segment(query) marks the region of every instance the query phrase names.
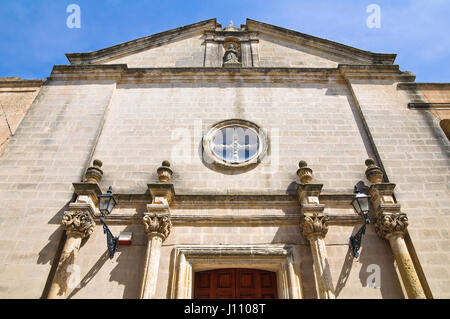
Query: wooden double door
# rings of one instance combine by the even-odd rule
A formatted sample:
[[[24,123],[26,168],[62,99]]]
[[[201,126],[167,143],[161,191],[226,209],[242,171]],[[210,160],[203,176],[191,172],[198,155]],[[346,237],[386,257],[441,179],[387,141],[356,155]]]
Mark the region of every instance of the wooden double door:
[[[272,272],[255,269],[221,269],[195,273],[194,298],[197,299],[277,299],[277,290],[276,273]]]

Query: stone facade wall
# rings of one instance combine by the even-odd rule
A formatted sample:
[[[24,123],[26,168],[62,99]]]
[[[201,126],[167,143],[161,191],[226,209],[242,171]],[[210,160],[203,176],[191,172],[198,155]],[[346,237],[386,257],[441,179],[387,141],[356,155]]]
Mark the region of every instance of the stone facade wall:
[[[39,298],[43,293],[47,278],[60,241],[61,231],[61,217],[73,195],[73,188],[71,184],[75,181],[80,181],[86,168],[90,153],[95,143],[102,118],[115,86],[111,81],[99,81],[95,83],[83,82],[69,82],[51,81],[42,87],[40,92],[0,158],[0,288],[0,298]]]
[[[450,162],[449,157],[450,143],[439,126],[438,122],[430,110],[408,109],[408,103],[411,102],[410,94],[397,88],[397,83],[390,81],[374,80],[369,83],[365,80],[356,80],[351,80],[351,85],[358,100],[389,178],[390,182],[397,184],[395,196],[410,220],[409,233],[428,282],[435,298],[449,298],[450,284],[447,263],[450,250],[449,241],[450,204],[449,191],[449,166]]]
[[[422,84],[418,86],[416,93],[418,95],[418,99],[423,101],[427,103],[433,103],[438,104],[443,103],[450,104],[450,85],[446,84],[435,84],[431,83],[429,84]],[[432,114],[435,116],[440,126],[446,135],[448,140],[450,140],[450,107],[446,106],[445,108],[431,109]]]
[[[111,60],[107,62],[100,62],[104,64],[126,64],[131,68],[178,67],[202,67],[204,64],[204,37],[202,33],[197,33],[190,37],[173,40],[163,45],[119,58]]]
[[[259,66],[264,67],[328,67],[330,68],[337,67],[338,63],[353,63],[350,59],[334,57],[313,49],[309,49],[305,46],[275,38],[272,36],[266,36],[261,33],[258,44],[259,60]]]
[[[301,292],[303,298],[317,298],[316,285],[312,268],[312,258],[309,244],[302,236],[297,222],[265,224],[257,223],[231,223],[225,224],[209,223],[199,224],[193,221],[189,223],[175,223],[171,233],[162,246],[156,293],[156,298],[168,298],[170,290],[170,277],[175,270],[172,266],[174,262],[173,248],[180,246],[191,245],[195,247],[215,245],[272,245],[283,244],[293,248],[294,266],[302,287]],[[355,261],[348,251],[348,238],[360,225],[351,226],[330,225],[326,241],[330,267],[337,298],[404,298],[402,290],[389,246],[386,242],[379,239],[372,229],[369,229],[363,243],[360,260]],[[112,260],[108,259],[106,248],[106,239],[101,226],[97,226],[93,234],[84,244],[77,259],[77,264],[80,268],[81,286],[68,292],[69,298],[139,298],[146,243],[143,224],[137,222],[127,225],[109,225],[114,235],[118,235],[122,231],[133,232],[133,242],[131,246],[120,246]],[[199,209],[178,205],[172,211],[173,220],[182,215],[232,216],[259,215],[276,215],[295,214],[299,209],[298,205],[286,206],[282,209],[267,205],[263,208],[257,207],[245,209],[213,205]],[[369,275],[374,271],[369,266],[373,264],[379,265],[381,270],[381,288],[374,288],[367,285]],[[328,207],[328,213],[342,214],[351,212],[351,210]],[[135,210],[123,208],[114,212],[117,217]],[[224,266],[217,266],[211,259],[211,266],[216,268]],[[236,265],[240,263],[239,259],[235,259]],[[140,206],[136,208],[137,212],[141,210]]]
[[[423,101],[429,103],[448,103],[450,100],[450,85],[446,84],[432,83],[428,83],[426,84],[419,84],[416,91],[420,96]]]
[[[103,160],[105,176],[101,183],[102,189],[111,185],[119,193],[144,193],[148,182],[156,179],[155,169],[166,159],[170,160],[175,172],[173,179],[178,193],[223,193],[274,193],[283,194],[294,191],[291,184],[296,180],[296,172],[300,158],[306,160],[314,170],[317,183],[324,183],[324,192],[352,192],[354,183],[364,177],[364,161],[368,155],[354,117],[352,102],[345,84],[332,81],[285,84],[263,83],[247,84],[240,82],[231,83],[159,84],[127,84],[119,85],[94,156]],[[202,136],[214,123],[231,118],[245,119],[256,123],[266,130],[271,141],[270,152],[256,168],[247,172],[229,173],[203,165],[201,153]]]
[[[8,143],[11,137],[16,131],[19,125],[39,91],[40,87],[39,81],[25,81],[18,78],[0,78],[0,155],[2,154]]]
[[[305,160],[314,171],[314,183],[323,185],[322,195],[349,198],[357,181],[364,180],[365,158],[377,154],[390,182],[398,184],[394,195],[410,219],[409,234],[411,253],[415,252],[435,298],[448,298],[450,294],[450,277],[447,268],[449,252],[449,142],[439,125],[439,118],[446,118],[448,110],[423,110],[407,108],[409,102],[448,103],[449,92],[442,88],[425,87],[412,93],[398,88],[398,79],[392,79],[393,68],[379,68],[379,75],[372,76],[373,67],[354,71],[358,76],[347,78],[343,69],[329,70],[341,63],[353,64],[357,61],[315,51],[294,42],[290,43],[260,33],[258,65],[272,67],[323,67],[322,72],[260,69],[256,71],[208,70],[189,74],[189,70],[159,70],[153,75],[119,66],[79,66],[55,68],[51,78],[40,90],[9,92],[0,86],[0,103],[6,107],[15,131],[0,160],[0,298],[44,298],[64,240],[60,220],[74,196],[72,183],[82,181],[84,173],[94,158],[102,159],[104,176],[100,184],[102,192],[112,185],[115,194],[141,199],[140,203],[122,201],[114,212],[110,228],[116,236],[122,231],[133,231],[133,245],[119,247],[114,259],[108,260],[105,235],[99,224],[89,240],[84,240],[76,262],[80,270],[81,286],[70,291],[67,298],[139,298],[147,241],[141,219],[150,200],[147,184],[157,181],[156,170],[163,160],[170,160],[174,174],[172,181],[177,195],[295,195],[299,160]],[[294,272],[300,279],[302,298],[318,298],[311,248],[300,232],[300,207],[296,199],[285,205],[274,203],[232,204],[217,200],[198,206],[175,202],[171,208],[174,225],[169,236],[162,244],[155,298],[168,298],[173,270],[173,250],[180,245],[243,245],[288,246],[292,248]],[[344,219],[330,224],[325,241],[328,254],[327,261],[337,298],[405,298],[390,245],[377,236],[372,225],[368,226],[359,260],[353,260],[348,248],[349,236],[361,226],[347,200],[338,204],[326,202],[325,212]],[[202,162],[202,137],[218,121],[237,118],[254,122],[265,130],[269,138],[269,151],[260,164],[250,169],[229,171]],[[198,33],[136,54],[110,60],[109,64],[128,64],[129,68],[203,67],[205,50],[203,35]],[[381,288],[368,288],[368,280],[375,266],[381,269]],[[231,222],[231,218],[271,217],[263,222]],[[22,122],[18,124],[32,102]]]
[[[228,175],[206,168],[195,151],[190,163],[173,160],[174,182],[177,193],[256,193],[285,194],[292,182],[296,181],[295,171],[298,159],[306,159],[314,170],[315,182],[324,183],[324,192],[349,193],[356,181],[363,179],[364,159],[369,155],[354,116],[354,103],[344,83],[334,81],[290,84],[254,84],[233,88],[233,84],[120,84],[116,90],[114,81],[78,82],[52,81],[43,87],[1,159],[0,201],[2,206],[1,259],[0,284],[2,297],[38,298],[42,293],[61,237],[60,218],[72,194],[72,183],[80,180],[88,162],[98,133],[102,130],[93,156],[104,160],[102,190],[112,184],[116,193],[143,194],[146,190],[145,184],[156,181],[155,170],[163,159],[172,159],[172,151],[183,135],[172,136],[174,129],[181,127],[181,133],[192,132],[187,145],[192,150],[199,146],[203,129],[222,119],[240,117],[255,121],[263,127],[280,129],[280,166],[277,172],[266,177],[260,170],[265,163],[246,174]],[[444,258],[448,255],[446,210],[449,206],[446,175],[441,172],[449,168],[442,149],[449,146],[431,135],[438,127],[436,123],[430,127],[424,114],[407,108],[408,96],[396,90],[396,83],[375,82],[371,84],[351,81],[353,91],[360,105],[391,182],[398,183],[397,198],[410,218],[410,234],[427,279],[435,297],[446,297],[449,291]],[[385,298],[403,298],[403,294],[387,242],[379,239],[370,227],[363,243],[363,251],[359,263],[348,257],[348,236],[357,229],[352,226],[331,226],[326,238],[331,273],[338,297]],[[310,250],[298,230],[298,224],[277,226],[231,226],[215,225],[198,227],[178,225],[163,245],[157,291],[157,298],[166,298],[172,247],[182,244],[265,244],[284,243],[294,246],[302,280],[304,297],[315,298],[315,284],[312,279]],[[109,262],[106,257],[106,240],[100,226],[82,248],[79,260],[83,288],[73,291],[70,298],[98,298],[97,282],[102,282],[107,287],[102,297],[135,298],[139,292],[145,241],[142,225],[111,225],[112,232],[134,231],[134,244],[130,247],[121,247],[115,259]],[[365,287],[369,264],[376,264],[383,268],[381,289]],[[251,213],[264,214],[270,211],[243,207],[238,210],[206,207],[201,213],[219,215]],[[173,215],[186,214],[190,209],[174,208]],[[195,135],[194,123],[201,119],[200,134]]]
[[[76,263],[79,267],[79,277],[81,281],[79,286],[68,290],[67,298],[72,299],[135,299],[139,298],[140,293],[147,239],[142,224],[133,224],[129,225],[108,225],[111,231],[115,236],[119,235],[121,231],[133,232],[133,244],[129,246],[119,246],[113,259],[109,259],[109,254],[106,247],[106,236],[103,232],[103,226],[98,225],[89,239],[85,241],[81,249]],[[75,271],[72,274],[76,275]]]

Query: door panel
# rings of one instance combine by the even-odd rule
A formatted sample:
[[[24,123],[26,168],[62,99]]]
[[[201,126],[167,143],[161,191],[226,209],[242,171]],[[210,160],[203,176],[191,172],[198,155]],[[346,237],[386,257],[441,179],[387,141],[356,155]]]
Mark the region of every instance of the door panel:
[[[234,287],[233,289],[234,277],[234,273],[232,269],[228,269],[224,270],[219,270],[212,272],[212,277],[215,282],[212,286],[210,293],[210,298],[223,299],[231,299],[235,298]]]
[[[277,299],[277,289],[276,274],[272,272],[254,269],[221,269],[195,273],[194,299]]]

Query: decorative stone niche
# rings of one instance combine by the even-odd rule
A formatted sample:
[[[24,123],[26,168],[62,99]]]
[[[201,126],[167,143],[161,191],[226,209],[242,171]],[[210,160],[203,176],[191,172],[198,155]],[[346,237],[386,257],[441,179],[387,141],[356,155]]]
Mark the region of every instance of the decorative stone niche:
[[[242,67],[241,50],[239,39],[233,38],[227,38],[224,42],[224,48],[225,52],[223,58],[223,67]]]
[[[218,25],[214,31],[209,30],[205,32],[205,54],[204,67],[256,67],[259,65],[258,42],[258,32],[254,31],[248,31],[245,25],[241,25],[241,28],[236,27],[230,21],[230,25],[223,29]]]

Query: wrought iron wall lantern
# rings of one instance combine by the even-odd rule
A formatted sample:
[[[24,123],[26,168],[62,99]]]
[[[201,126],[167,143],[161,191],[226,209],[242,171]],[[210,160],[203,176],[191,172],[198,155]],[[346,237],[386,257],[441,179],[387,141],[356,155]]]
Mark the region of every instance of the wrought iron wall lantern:
[[[354,258],[359,258],[359,251],[362,242],[362,238],[365,233],[367,224],[371,223],[369,219],[370,201],[371,196],[367,194],[369,188],[361,181],[354,187],[355,196],[351,203],[351,204],[358,215],[360,215],[364,220],[364,225],[360,228],[356,234],[350,237],[350,247],[352,251]]]
[[[103,225],[104,232],[107,236],[107,246],[109,253],[109,258],[111,259],[113,258],[118,245],[118,237],[115,237],[109,229],[106,223],[105,219],[113,210],[117,203],[112,193],[112,187],[110,186],[106,194],[98,195],[98,201],[99,209],[101,213],[102,217],[101,216],[100,220]]]

